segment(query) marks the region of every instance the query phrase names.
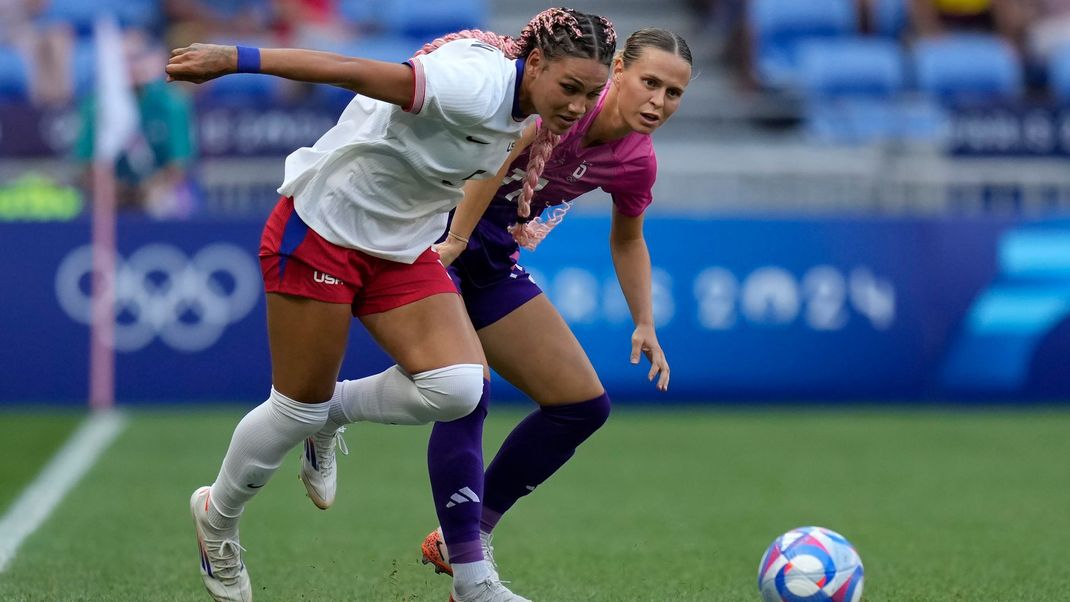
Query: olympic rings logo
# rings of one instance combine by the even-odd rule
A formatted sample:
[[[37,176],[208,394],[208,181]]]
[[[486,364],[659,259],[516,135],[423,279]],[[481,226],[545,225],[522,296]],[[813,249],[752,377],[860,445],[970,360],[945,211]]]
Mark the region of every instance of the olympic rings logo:
[[[257,304],[262,288],[258,265],[247,253],[233,244],[219,243],[208,245],[191,257],[173,245],[154,243],[140,248],[127,258],[117,257],[113,286],[115,297],[115,333],[114,346],[117,351],[132,352],[144,348],[157,338],[177,351],[195,352],[207,349],[219,340],[228,325],[242,320]],[[91,323],[91,283],[93,271],[91,246],[86,245],[73,250],[61,262],[56,273],[55,288],[59,305],[73,319],[87,325]]]

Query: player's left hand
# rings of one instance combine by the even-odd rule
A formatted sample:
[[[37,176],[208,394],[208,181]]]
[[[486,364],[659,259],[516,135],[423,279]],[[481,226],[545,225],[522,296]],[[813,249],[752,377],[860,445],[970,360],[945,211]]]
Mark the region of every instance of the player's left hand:
[[[440,261],[444,267],[449,267],[452,263],[466,248],[466,243],[452,237],[448,237],[443,242],[432,246],[433,250],[438,253],[440,257]]]
[[[187,81],[199,84],[229,73],[235,73],[237,69],[237,50],[235,46],[195,43],[187,47],[172,50],[170,58],[165,70],[167,74],[167,81]]]
[[[661,391],[667,391],[670,375],[670,369],[664,353],[657,339],[653,325],[639,325],[633,332],[631,339],[632,344],[631,355],[631,364],[638,364],[641,354],[646,355],[651,364],[648,376],[648,381],[653,381],[657,377],[656,388]]]

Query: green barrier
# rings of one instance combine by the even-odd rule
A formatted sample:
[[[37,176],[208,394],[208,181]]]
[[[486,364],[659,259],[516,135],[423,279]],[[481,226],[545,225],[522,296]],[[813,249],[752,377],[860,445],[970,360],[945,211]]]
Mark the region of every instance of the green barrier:
[[[27,221],[71,221],[82,214],[84,204],[81,195],[77,189],[58,185],[43,175],[30,173],[19,178],[6,186],[0,187],[0,222]]]

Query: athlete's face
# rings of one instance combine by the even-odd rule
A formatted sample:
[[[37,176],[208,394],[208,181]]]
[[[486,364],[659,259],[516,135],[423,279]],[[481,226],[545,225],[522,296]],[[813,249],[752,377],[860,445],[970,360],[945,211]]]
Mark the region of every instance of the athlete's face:
[[[524,87],[526,91],[527,104],[523,107],[526,113],[538,113],[549,130],[556,134],[563,134],[594,105],[606,83],[609,72],[608,67],[593,59],[569,57],[547,59],[537,48],[529,56],[525,65]]]
[[[636,132],[649,134],[662,125],[678,109],[683,94],[691,78],[691,67],[684,59],[673,53],[649,47],[642,51],[638,59],[626,68],[621,59],[617,58],[614,63],[614,86],[618,88],[618,104],[621,115],[627,125]]]

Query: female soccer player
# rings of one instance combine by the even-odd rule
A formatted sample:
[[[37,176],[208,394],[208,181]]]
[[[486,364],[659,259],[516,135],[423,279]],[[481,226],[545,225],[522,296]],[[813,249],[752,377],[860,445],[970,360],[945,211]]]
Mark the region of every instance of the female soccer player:
[[[650,257],[642,235],[643,211],[652,201],[651,189],[656,175],[656,161],[649,135],[675,113],[691,76],[691,52],[682,37],[662,29],[643,29],[632,34],[614,63],[612,80],[595,107],[564,136],[549,157],[549,147],[524,148],[536,136],[530,127],[494,179],[470,183],[452,221],[446,239],[436,247],[457,284],[492,367],[541,406],[510,434],[487,471],[480,538],[488,560],[490,535],[498,520],[514,503],[552,475],[574,454],[576,448],[607,420],[610,402],[587,356],[563,319],[517,262],[520,245],[532,250],[562,218],[571,200],[599,186],[612,195],[614,206],[611,246],[617,273],[636,325],[632,338],[631,362],[636,364],[644,353],[652,364],[647,377],[662,391],[669,386],[669,367],[655,335],[652,313]],[[380,421],[360,410],[348,409],[344,403],[316,438],[332,437],[339,425],[366,420]],[[424,557],[441,571],[452,572],[448,556],[440,546],[441,534],[436,530],[423,542]],[[557,205],[546,222],[537,217],[548,207]],[[307,460],[302,467],[303,474],[313,471]]]
[[[273,386],[269,399],[246,415],[236,428],[216,482],[195,492],[190,500],[201,552],[202,580],[215,600],[250,600],[252,587],[241,556],[237,526],[243,507],[268,480],[292,446],[318,432],[329,419],[333,404],[376,412],[382,421],[401,423],[435,422],[427,452],[434,503],[456,570],[451,593],[456,602],[525,600],[504,588],[483,556],[479,538],[483,476],[481,441],[488,389],[484,355],[451,280],[430,246],[446,227],[446,213],[459,203],[465,181],[495,173],[522,132],[526,115],[537,113],[548,131],[535,145],[550,145],[582,116],[603,88],[615,47],[615,34],[608,20],[567,9],[550,9],[534,17],[516,41],[477,31],[461,32],[426,47],[405,65],[297,49],[256,49],[198,44],[173,51],[167,70],[170,79],[200,83],[233,72],[258,72],[306,82],[335,84],[358,93],[334,126],[313,147],[300,149],[287,158],[281,199],[266,225],[259,250],[266,289]],[[355,315],[398,364],[383,373],[336,386],[351,317]],[[311,444],[311,462],[333,477],[333,468],[322,466]],[[390,407],[374,405],[388,391]]]
[[[493,181],[470,184],[453,218],[447,239],[437,248],[461,292],[491,367],[540,405],[512,431],[487,469],[481,528],[484,556],[493,563],[490,545],[492,531],[504,513],[563,466],[582,442],[607,421],[611,403],[588,357],[558,312],[517,262],[520,245],[532,250],[564,216],[570,201],[599,186],[612,196],[614,206],[610,244],[616,272],[636,326],[631,339],[631,363],[638,364],[642,352],[652,363],[647,377],[662,391],[669,385],[669,366],[656,337],[652,314],[651,261],[643,236],[643,212],[651,202],[657,163],[650,135],[675,113],[691,77],[691,53],[682,36],[660,29],[644,29],[631,34],[614,63],[612,79],[597,105],[564,136],[545,164],[541,177],[533,177],[527,155],[537,155],[538,148],[512,157],[511,165],[499,177],[497,191]],[[425,562],[434,563],[440,572],[451,572],[449,557],[441,553],[439,531],[434,531],[422,545]],[[517,204],[524,205],[529,197],[534,216],[555,205],[548,220],[517,220]]]

